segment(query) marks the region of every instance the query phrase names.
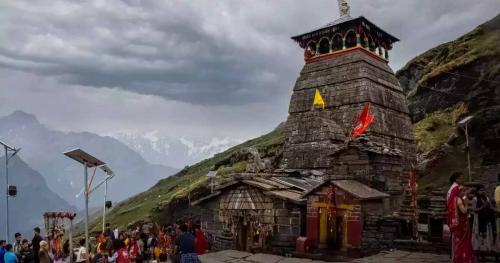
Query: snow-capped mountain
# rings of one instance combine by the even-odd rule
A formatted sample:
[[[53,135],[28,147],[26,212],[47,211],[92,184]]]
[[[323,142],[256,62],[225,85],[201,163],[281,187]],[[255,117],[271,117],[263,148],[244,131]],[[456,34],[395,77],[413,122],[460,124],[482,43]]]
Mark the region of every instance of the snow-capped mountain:
[[[81,148],[106,162],[117,175],[110,183],[108,194],[110,200],[119,201],[146,190],[153,185],[160,179],[165,178],[175,173],[178,169],[148,162],[138,153],[117,139],[88,132],[64,132],[52,129],[39,122],[35,116],[21,111],[17,111],[7,116],[0,117],[0,139],[23,150],[19,154],[26,162],[43,176],[49,188],[60,196],[70,204],[80,208],[83,204],[81,194],[83,185],[82,174],[82,166],[74,161],[63,155],[63,152],[77,148]],[[91,199],[102,200],[99,195],[103,191],[97,191]],[[103,174],[96,170],[96,182],[102,179]],[[89,175],[93,175],[94,169],[90,169]]]
[[[158,164],[179,168],[195,163],[212,156],[216,153],[220,152],[244,141],[243,139],[227,138],[220,138],[216,137],[208,140],[182,138],[173,138],[158,131],[152,131],[144,134],[129,132],[123,132],[107,135],[117,139],[136,151],[142,155],[148,162]]]

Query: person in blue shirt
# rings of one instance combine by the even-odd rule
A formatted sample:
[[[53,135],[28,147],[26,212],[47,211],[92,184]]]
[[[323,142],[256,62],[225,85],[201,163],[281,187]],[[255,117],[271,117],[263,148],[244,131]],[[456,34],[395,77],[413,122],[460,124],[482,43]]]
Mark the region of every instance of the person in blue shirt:
[[[7,244],[5,247],[5,251],[4,260],[5,263],[18,263],[18,259],[16,255],[12,250],[13,246],[11,244]]]
[[[0,263],[5,263],[4,258],[5,251],[4,246],[6,245],[6,241],[4,240],[0,240]]]

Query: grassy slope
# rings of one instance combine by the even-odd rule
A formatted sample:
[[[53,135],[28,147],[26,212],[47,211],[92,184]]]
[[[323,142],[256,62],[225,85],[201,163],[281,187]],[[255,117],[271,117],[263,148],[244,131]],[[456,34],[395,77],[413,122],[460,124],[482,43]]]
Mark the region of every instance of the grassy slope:
[[[152,220],[158,220],[161,216],[161,208],[174,198],[185,196],[190,191],[200,185],[205,183],[207,179],[206,175],[216,164],[246,148],[250,147],[254,147],[260,150],[269,149],[275,147],[281,147],[284,141],[282,124],[271,132],[258,138],[247,141],[239,145],[233,147],[208,159],[187,167],[175,175],[161,180],[150,189],[131,198],[121,203],[109,213],[108,218],[111,225],[116,225],[122,228],[130,224],[141,221]],[[218,167],[219,174],[227,174],[231,172],[240,172],[245,170],[246,166],[246,161],[240,161],[229,167],[226,166]],[[94,224],[94,230],[98,229],[99,224]]]
[[[475,29],[467,34],[455,40],[438,46],[416,57],[407,63],[401,70],[404,70],[413,65],[418,65],[423,67],[424,73],[409,94],[411,96],[417,93],[421,89],[427,87],[426,82],[440,75],[444,72],[449,72],[481,59],[500,56],[500,15],[497,15],[495,18],[479,26]],[[500,63],[497,67],[491,68],[489,73],[479,77],[490,78],[500,72]]]
[[[500,14],[494,18],[479,26],[469,33],[453,41],[438,46],[420,55],[408,62],[402,70],[406,70],[415,65],[423,67],[423,75],[412,88],[408,95],[409,100],[420,91],[426,88],[428,81],[434,78],[442,77],[444,72],[452,72],[456,69],[483,59],[500,58]],[[444,146],[451,134],[457,130],[456,123],[461,116],[465,116],[468,112],[467,105],[459,103],[449,108],[429,114],[425,118],[414,124],[414,132],[419,153],[440,149],[444,153],[434,165],[426,170],[419,182],[419,187],[421,191],[447,185],[449,174],[454,171],[460,171],[466,174],[466,152],[460,147]],[[473,77],[489,79],[500,73],[500,63],[495,67],[490,68],[484,75]],[[480,161],[477,157],[477,149],[471,148],[472,165],[480,165]]]

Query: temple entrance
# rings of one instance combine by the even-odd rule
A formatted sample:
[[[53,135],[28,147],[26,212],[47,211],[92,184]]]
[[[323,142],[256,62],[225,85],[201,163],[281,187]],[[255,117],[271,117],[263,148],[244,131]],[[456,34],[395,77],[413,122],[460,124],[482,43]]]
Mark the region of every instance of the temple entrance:
[[[246,223],[244,218],[243,217],[239,217],[237,231],[237,249],[241,251],[249,251],[249,242],[248,242],[250,229],[249,225]]]
[[[337,216],[334,218],[328,218],[327,213],[321,211],[319,219],[319,248],[321,249],[336,250],[340,250],[343,246],[343,240],[345,235],[344,230],[343,216]]]

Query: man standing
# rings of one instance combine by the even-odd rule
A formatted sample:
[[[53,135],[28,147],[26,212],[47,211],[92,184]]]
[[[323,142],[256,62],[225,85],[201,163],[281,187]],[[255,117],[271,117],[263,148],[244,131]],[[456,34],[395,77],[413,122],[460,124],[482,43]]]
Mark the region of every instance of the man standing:
[[[40,229],[39,227],[35,227],[34,230],[34,236],[32,240],[33,259],[34,263],[40,263],[39,253],[40,247],[40,243],[43,239],[40,234]]]
[[[5,263],[4,260],[5,251],[4,248],[6,244],[6,241],[4,240],[0,240],[0,263]]]
[[[179,250],[181,258],[181,263],[198,263],[200,262],[197,256],[195,248],[195,238],[188,230],[188,228],[186,224],[181,224],[180,229],[182,233],[179,237],[177,241],[178,250]]]
[[[15,242],[13,247],[13,251],[15,255],[19,258],[21,250],[21,245],[22,237],[20,233],[15,233]]]
[[[33,263],[33,253],[29,247],[29,241],[26,239],[25,239],[21,242],[22,246],[22,247],[19,258],[20,259],[20,263]]]

